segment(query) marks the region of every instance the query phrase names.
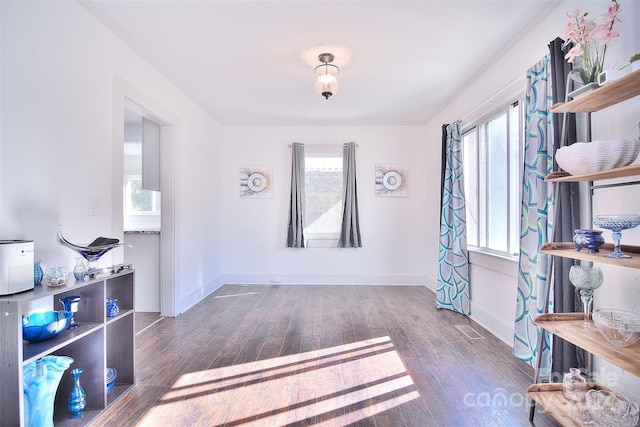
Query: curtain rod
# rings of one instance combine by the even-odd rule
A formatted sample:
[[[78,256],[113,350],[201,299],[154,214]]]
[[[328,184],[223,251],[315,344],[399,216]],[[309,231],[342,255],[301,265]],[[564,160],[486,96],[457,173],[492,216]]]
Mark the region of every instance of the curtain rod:
[[[316,144],[303,144],[305,143],[301,144],[304,146],[313,147],[336,147],[340,145],[345,146],[347,145],[347,143],[341,144],[328,144],[324,145]],[[288,144],[288,148],[292,148],[292,144]],[[360,146],[356,142],[355,147],[357,148]]]
[[[463,116],[460,120],[464,122],[468,117],[472,116],[479,110],[483,108],[488,104],[495,103],[496,99],[505,92],[511,89],[515,85],[522,82],[524,79],[526,82],[526,75],[524,75],[519,77],[511,83],[505,87],[500,90],[473,110]]]

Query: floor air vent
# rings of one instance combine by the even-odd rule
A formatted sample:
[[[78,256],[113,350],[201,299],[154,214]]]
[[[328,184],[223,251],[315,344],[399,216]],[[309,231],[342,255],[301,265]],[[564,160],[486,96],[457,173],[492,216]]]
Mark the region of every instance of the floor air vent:
[[[467,338],[472,339],[484,339],[484,336],[483,336],[470,326],[468,325],[455,325],[455,327],[461,331]]]

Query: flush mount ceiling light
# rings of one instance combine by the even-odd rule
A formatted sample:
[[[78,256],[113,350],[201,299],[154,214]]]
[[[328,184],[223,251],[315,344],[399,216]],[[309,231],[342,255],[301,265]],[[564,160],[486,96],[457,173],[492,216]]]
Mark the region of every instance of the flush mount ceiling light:
[[[319,61],[323,63],[314,69],[317,76],[317,81],[315,87],[317,93],[323,96],[327,99],[334,94],[336,94],[339,86],[336,77],[339,72],[339,68],[331,63],[334,59],[334,55],[330,53],[323,53],[318,56]]]

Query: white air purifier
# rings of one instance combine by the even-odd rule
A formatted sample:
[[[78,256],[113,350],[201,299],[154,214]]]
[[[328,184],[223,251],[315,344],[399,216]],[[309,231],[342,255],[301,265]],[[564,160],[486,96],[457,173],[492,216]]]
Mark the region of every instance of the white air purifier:
[[[34,245],[33,241],[23,240],[0,240],[0,295],[8,295],[33,289],[34,287]]]

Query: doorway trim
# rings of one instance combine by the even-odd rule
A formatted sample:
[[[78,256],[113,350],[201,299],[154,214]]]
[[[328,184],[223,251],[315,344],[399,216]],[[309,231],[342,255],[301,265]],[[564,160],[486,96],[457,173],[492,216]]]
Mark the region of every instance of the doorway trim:
[[[175,234],[176,212],[175,206],[176,194],[175,178],[176,174],[176,148],[179,131],[179,121],[176,116],[159,105],[151,99],[116,76],[113,77],[112,134],[112,209],[111,213],[112,221],[112,233],[124,239],[123,198],[124,174],[124,111],[126,107],[131,109],[161,125],[161,221],[160,244],[160,316],[174,317],[176,313],[176,271]]]

